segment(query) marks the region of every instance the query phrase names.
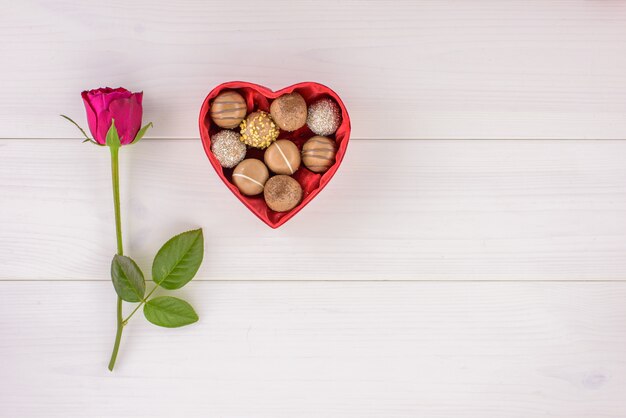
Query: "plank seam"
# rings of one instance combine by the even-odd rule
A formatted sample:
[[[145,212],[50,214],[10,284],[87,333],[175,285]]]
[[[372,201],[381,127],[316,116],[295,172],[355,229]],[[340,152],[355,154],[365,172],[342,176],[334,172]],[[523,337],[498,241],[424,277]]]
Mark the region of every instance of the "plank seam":
[[[335,280],[329,279],[305,279],[301,280],[289,279],[280,280],[266,279],[199,279],[192,282],[197,283],[227,283],[231,282],[238,283],[319,283],[366,283],[370,282],[377,283],[470,283],[574,283],[626,283],[626,279],[576,279],[570,280],[548,279],[544,280],[540,279],[530,279],[526,280],[514,279],[504,279],[500,280],[494,279],[423,279],[417,280],[395,279],[363,279],[343,280],[339,279]],[[41,282],[46,283],[54,282],[75,283],[81,282],[90,283],[106,283],[110,280],[96,279],[0,279],[0,283],[4,282],[9,283]]]

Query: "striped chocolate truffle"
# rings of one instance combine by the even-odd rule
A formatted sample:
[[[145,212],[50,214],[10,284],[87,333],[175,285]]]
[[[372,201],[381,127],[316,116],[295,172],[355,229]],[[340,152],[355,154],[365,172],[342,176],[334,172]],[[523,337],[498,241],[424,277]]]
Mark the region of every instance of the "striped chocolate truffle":
[[[335,142],[329,138],[321,136],[314,136],[305,143],[302,149],[302,162],[308,169],[316,173],[322,173],[328,170],[335,162],[336,149]]]
[[[265,163],[271,171],[277,174],[292,175],[299,169],[301,161],[300,151],[292,141],[284,139],[282,139],[275,142],[266,149],[264,156]]]
[[[238,93],[234,91],[226,91],[219,94],[213,101],[211,105],[210,112],[211,119],[218,127],[229,129],[236,128],[246,115],[247,108],[245,99]]]
[[[233,172],[232,177],[233,182],[242,194],[249,196],[257,195],[263,192],[266,183],[269,177],[269,173],[267,168],[259,159],[245,159],[239,163]]]

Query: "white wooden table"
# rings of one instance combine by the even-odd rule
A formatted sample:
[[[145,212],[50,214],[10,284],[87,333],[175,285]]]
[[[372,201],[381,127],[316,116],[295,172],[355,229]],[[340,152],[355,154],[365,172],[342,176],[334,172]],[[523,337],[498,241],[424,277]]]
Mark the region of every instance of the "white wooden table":
[[[1,4],[0,26],[0,417],[323,417],[622,418],[626,416],[626,139],[626,2],[612,1],[279,1],[275,2],[123,1],[102,2],[26,0]],[[328,84],[343,97],[353,121],[352,142],[337,176],[315,201],[279,230],[271,230],[255,218],[223,187],[208,163],[198,137],[197,117],[203,98],[215,85],[228,80],[249,80],[277,89],[306,79]],[[179,293],[193,303],[202,319],[196,325],[171,331],[152,326],[139,317],[128,324],[115,373],[106,370],[115,328],[115,297],[107,271],[115,248],[108,153],[81,142],[75,130],[57,115],[64,112],[86,125],[79,91],[104,85],[145,91],[145,120],[156,123],[147,141],[122,150],[122,203],[126,250],[148,271],[152,256],[166,238],[187,228],[202,226],[206,237],[205,263],[194,282]]]

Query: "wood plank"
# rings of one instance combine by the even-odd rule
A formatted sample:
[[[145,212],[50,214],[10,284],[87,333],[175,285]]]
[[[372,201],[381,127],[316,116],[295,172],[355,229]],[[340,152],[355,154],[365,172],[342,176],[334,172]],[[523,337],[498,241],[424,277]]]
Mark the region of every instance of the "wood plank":
[[[448,280],[624,280],[626,268],[626,141],[356,141],[350,146],[343,166],[327,188],[304,210],[279,230],[271,230],[255,218],[217,179],[198,140],[149,140],[122,150],[122,206],[126,250],[147,272],[158,247],[173,234],[199,226],[206,230],[206,258],[198,279],[259,280]],[[110,259],[115,250],[108,151],[74,140],[42,141],[0,140],[0,266],[0,279],[86,279],[107,281]]]
[[[106,368],[114,334],[114,299],[111,284],[94,282],[4,282],[0,284],[0,415],[10,417],[42,416],[51,417],[176,417],[359,417],[442,417],[525,418],[539,416],[571,418],[621,416],[626,408],[626,363],[623,353],[626,342],[626,283],[447,283],[391,282],[385,283],[279,282],[193,283],[181,293],[194,304],[201,318],[200,323],[174,331],[154,327],[139,317],[126,328],[117,369],[112,376]]]
[[[625,138],[626,115],[626,6],[623,2],[495,0],[464,1],[395,1],[392,8],[386,1],[280,0],[265,8],[251,0],[218,3],[193,0],[170,1],[158,0],[91,2],[70,0],[61,2],[18,1],[6,4],[0,17],[2,98],[0,102],[0,138],[25,137],[77,137],[77,131],[56,116],[62,112],[84,121],[79,91],[101,85],[122,85],[135,90],[145,90],[146,119],[156,122],[150,136],[197,138],[197,116],[202,100],[213,87],[222,82],[239,79],[256,82],[275,89],[308,79],[330,85],[344,98],[353,119],[354,138]]]

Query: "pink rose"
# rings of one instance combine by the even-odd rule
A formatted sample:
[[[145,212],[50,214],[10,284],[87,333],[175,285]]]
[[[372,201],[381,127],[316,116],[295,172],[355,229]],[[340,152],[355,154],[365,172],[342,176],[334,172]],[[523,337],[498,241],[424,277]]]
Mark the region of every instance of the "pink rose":
[[[132,143],[135,139],[141,127],[142,117],[142,100],[143,92],[133,93],[123,88],[112,89],[107,87],[82,92],[81,95],[83,99],[86,110],[89,127],[95,141],[102,145],[106,145],[106,136],[113,119],[122,145],[126,145]]]

